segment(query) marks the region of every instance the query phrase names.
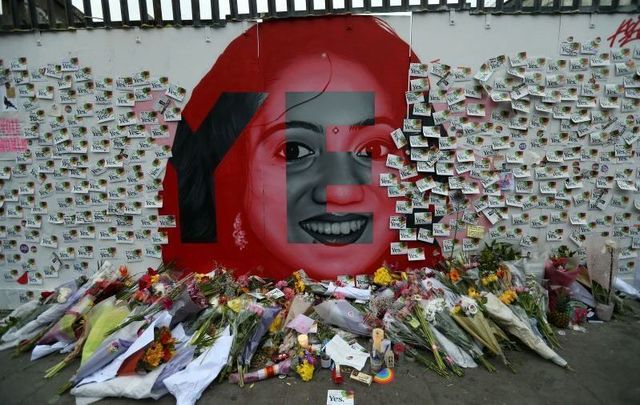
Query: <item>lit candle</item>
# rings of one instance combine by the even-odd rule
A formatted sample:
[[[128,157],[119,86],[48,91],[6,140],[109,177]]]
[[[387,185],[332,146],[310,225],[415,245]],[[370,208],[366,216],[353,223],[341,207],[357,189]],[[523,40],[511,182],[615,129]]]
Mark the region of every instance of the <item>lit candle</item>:
[[[299,345],[303,348],[306,349],[309,347],[309,342],[308,335],[306,334],[301,334],[297,337]]]
[[[381,352],[382,350],[382,346],[381,348],[382,341],[384,338],[384,333],[383,329],[378,328],[374,328],[372,332],[373,348],[376,351]]]

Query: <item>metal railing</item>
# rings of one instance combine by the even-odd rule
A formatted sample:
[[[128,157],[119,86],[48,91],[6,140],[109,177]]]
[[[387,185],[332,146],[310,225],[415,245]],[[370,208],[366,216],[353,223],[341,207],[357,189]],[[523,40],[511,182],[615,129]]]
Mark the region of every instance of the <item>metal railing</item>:
[[[170,0],[21,0],[0,0],[2,5],[0,16],[0,32],[8,32],[42,30],[71,30],[78,29],[139,27],[146,28],[173,26],[222,26],[232,21],[360,13],[419,12],[468,11],[473,14],[547,14],[570,13],[638,13],[640,9],[640,0],[476,0],[473,5],[464,0],[451,1],[443,0]]]

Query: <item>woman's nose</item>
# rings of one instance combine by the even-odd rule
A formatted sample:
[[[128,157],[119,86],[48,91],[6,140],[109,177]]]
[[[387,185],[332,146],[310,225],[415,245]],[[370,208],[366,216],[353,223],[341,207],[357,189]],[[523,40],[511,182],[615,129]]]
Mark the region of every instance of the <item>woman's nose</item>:
[[[325,152],[316,163],[320,172],[319,181],[313,186],[312,197],[315,202],[321,204],[329,204],[347,205],[362,201],[364,197],[364,192],[362,187],[349,187],[371,183],[371,167],[355,161],[351,152]],[[328,186],[345,186],[343,187],[331,187],[329,194],[327,191]]]

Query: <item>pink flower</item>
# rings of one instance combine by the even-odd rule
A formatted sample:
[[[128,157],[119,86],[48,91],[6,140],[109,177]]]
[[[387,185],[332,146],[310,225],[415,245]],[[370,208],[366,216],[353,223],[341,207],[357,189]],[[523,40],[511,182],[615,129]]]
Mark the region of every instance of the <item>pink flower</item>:
[[[284,288],[288,286],[288,284],[285,280],[281,280],[276,283],[275,287],[282,290]]]
[[[286,300],[292,300],[295,295],[295,294],[294,290],[288,287],[287,287],[283,289],[283,292],[285,295]]]
[[[246,288],[248,287],[249,283],[249,279],[247,275],[242,275],[237,278],[237,282],[241,287]]]
[[[248,310],[255,313],[259,316],[261,317],[263,314],[264,310],[262,306],[255,304],[251,304],[248,306]]]

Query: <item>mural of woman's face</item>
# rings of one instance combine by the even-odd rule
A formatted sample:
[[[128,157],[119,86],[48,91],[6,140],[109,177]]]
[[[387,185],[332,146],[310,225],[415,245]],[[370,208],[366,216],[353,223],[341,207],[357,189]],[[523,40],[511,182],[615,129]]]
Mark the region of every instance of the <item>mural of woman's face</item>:
[[[244,210],[248,224],[270,252],[287,265],[304,269],[314,277],[327,278],[343,274],[357,274],[371,266],[388,250],[393,234],[388,228],[388,217],[393,214],[395,203],[387,197],[386,190],[378,185],[379,174],[383,171],[387,153],[395,150],[389,135],[402,117],[394,107],[388,91],[363,66],[326,54],[299,59],[280,70],[278,77],[266,86],[267,99],[248,127],[250,164]]]

